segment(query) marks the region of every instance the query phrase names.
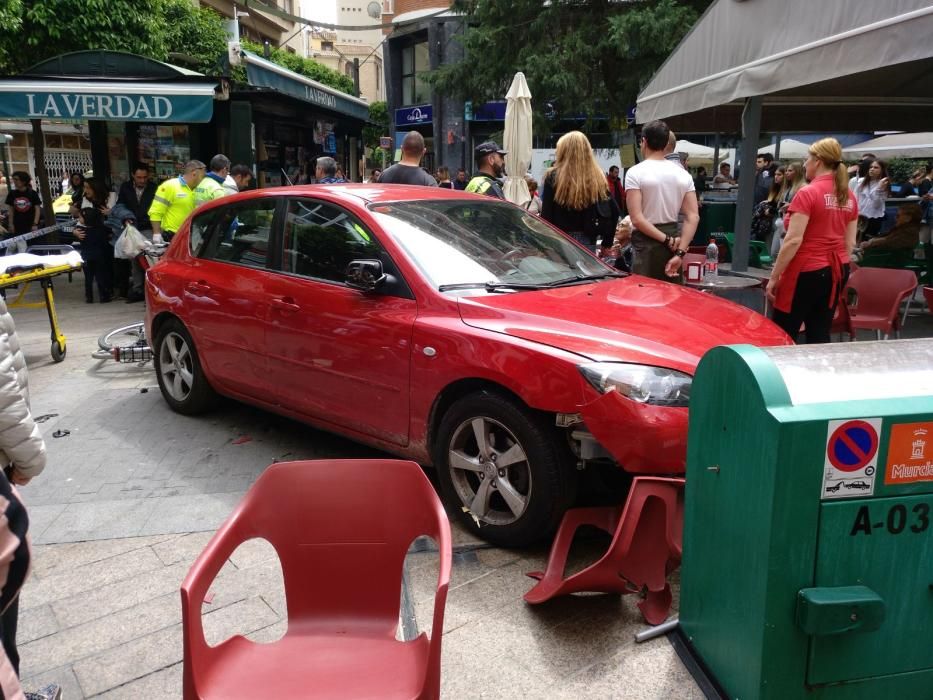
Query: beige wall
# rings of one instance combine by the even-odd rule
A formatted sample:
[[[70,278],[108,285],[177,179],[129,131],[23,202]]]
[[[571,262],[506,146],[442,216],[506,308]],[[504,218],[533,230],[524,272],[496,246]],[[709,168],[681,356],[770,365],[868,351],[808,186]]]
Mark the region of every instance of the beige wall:
[[[385,100],[384,70],[381,47],[373,54],[373,47],[369,45],[340,42],[336,32],[326,31],[316,31],[311,37],[310,42],[309,57],[328,67],[352,78],[352,63],[354,58],[358,58],[361,64],[360,71],[360,81],[361,97],[371,103],[377,101]]]

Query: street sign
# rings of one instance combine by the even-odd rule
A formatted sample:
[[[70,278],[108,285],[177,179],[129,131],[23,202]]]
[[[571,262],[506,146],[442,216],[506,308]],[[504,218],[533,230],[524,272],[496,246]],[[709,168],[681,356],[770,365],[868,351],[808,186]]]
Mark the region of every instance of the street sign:
[[[877,457],[882,420],[880,418],[828,421],[827,442],[821,493],[824,500],[869,495],[873,495],[877,468]]]
[[[391,150],[392,146],[392,137],[384,136],[379,138],[379,145],[381,149]]]

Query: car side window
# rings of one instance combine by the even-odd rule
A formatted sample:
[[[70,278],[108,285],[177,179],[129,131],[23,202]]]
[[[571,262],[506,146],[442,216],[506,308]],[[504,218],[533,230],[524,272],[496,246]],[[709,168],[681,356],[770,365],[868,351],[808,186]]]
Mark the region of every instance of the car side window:
[[[387,258],[382,247],[369,232],[347,212],[330,204],[307,199],[291,199],[288,204],[284,227],[282,267],[283,271],[303,276],[341,283],[345,282],[348,263],[356,259],[377,259],[385,262]]]
[[[208,211],[195,215],[190,225],[189,246],[191,253],[196,257],[201,257],[206,240],[210,237],[211,226],[212,227],[223,210],[215,208]]]
[[[246,201],[220,209],[207,231],[206,239],[199,254],[201,258],[240,264],[257,268],[265,268],[267,264],[275,211],[278,199],[271,197]]]

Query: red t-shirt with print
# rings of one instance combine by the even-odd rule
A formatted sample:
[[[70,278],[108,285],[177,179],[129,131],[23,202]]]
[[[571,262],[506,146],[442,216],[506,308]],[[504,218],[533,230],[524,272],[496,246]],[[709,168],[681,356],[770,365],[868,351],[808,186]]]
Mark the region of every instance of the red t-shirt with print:
[[[833,265],[833,256],[839,252],[843,264],[850,261],[849,255],[845,248],[845,234],[849,223],[857,218],[858,210],[856,198],[850,190],[847,203],[841,206],[837,203],[835,191],[833,174],[825,174],[817,177],[808,185],[800,189],[794,197],[788,209],[788,214],[800,213],[810,217],[804,233],[802,243],[795,256],[801,259],[800,272],[812,271]]]
[[[839,205],[836,199],[833,174],[826,174],[817,177],[808,185],[800,189],[794,197],[788,209],[788,218],[797,212],[810,217],[804,232],[801,245],[779,281],[775,297],[775,309],[790,313],[799,274],[830,267],[832,271],[834,293],[827,301],[829,308],[836,304],[835,295],[841,292],[842,266],[850,262],[849,254],[846,249],[845,236],[847,227],[858,215],[857,202],[850,190],[846,205]]]

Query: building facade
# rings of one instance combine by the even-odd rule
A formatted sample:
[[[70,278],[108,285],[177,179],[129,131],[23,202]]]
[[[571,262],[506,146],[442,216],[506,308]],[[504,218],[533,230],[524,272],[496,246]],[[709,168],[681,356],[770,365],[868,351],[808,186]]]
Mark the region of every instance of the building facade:
[[[302,53],[302,45],[303,39],[300,25],[286,19],[256,9],[254,5],[247,10],[243,3],[238,4],[232,0],[198,0],[198,4],[213,9],[226,19],[239,19],[239,32],[241,37],[258,43],[268,42],[274,47],[279,47],[293,53]],[[274,0],[279,9],[290,14],[299,14],[299,0]]]
[[[385,58],[386,70],[386,92],[395,148],[408,131],[415,130],[424,136],[428,151],[422,164],[431,171],[444,164],[455,171],[459,167],[471,168],[472,142],[463,99],[434,94],[423,78],[424,73],[445,64],[463,60],[463,49],[456,37],[462,30],[463,17],[446,11],[450,3],[439,0],[393,0],[387,14],[396,25],[386,40]]]
[[[373,44],[353,40],[345,42],[341,40],[341,33],[336,31],[316,29],[309,32],[309,44],[308,57],[326,66],[353,78],[354,69],[354,59],[358,59],[360,66],[360,96],[369,103],[385,100],[384,67],[381,48],[382,36],[380,31],[376,30],[379,37]]]

